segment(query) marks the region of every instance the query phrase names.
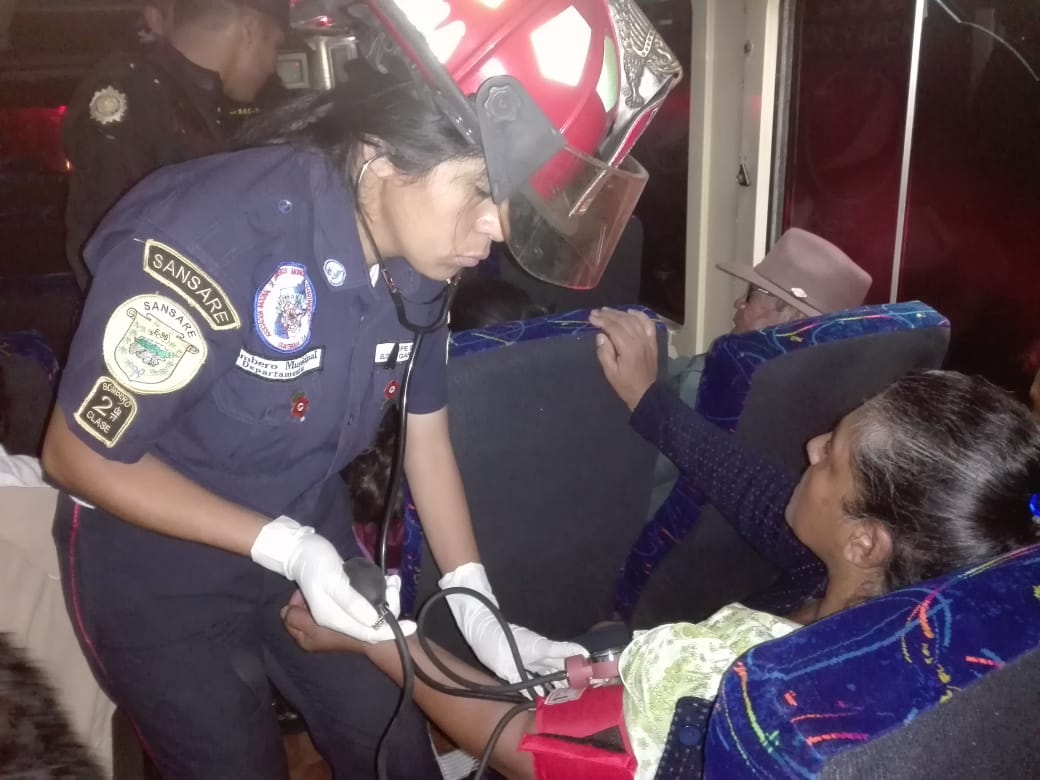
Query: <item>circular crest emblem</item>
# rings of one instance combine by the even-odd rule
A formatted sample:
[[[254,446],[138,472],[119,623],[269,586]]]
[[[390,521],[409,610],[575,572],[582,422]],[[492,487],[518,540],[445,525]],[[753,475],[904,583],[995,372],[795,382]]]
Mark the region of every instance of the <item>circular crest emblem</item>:
[[[341,261],[334,259],[328,259],[324,262],[323,269],[324,273],[327,280],[330,285],[337,288],[344,284],[346,276],[346,269]]]
[[[139,295],[125,301],[114,310],[107,322],[103,339],[104,360],[109,372],[125,387],[141,394],[165,394],[182,388],[196,376],[207,358],[207,344],[192,316],[170,298],[158,295]]]
[[[294,263],[285,263],[278,266],[271,278],[256,292],[254,312],[255,328],[260,337],[267,345],[280,352],[293,353],[306,347],[310,339],[312,319],[316,304],[315,288],[308,276],[304,266]]]
[[[107,86],[94,93],[89,104],[89,112],[92,119],[102,125],[114,124],[120,122],[125,116],[127,109],[127,97],[123,92],[112,86]]]

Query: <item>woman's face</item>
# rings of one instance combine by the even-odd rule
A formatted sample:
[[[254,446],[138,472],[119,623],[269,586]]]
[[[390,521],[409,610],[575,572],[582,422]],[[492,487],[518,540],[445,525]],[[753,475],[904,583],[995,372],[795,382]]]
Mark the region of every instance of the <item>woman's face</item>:
[[[840,556],[845,535],[841,533],[848,521],[844,506],[856,496],[856,486],[851,460],[851,454],[856,425],[862,414],[861,409],[856,409],[844,418],[832,432],[815,437],[807,443],[807,452],[810,465],[803,474],[787,506],[786,519],[797,537],[826,564]]]
[[[488,256],[493,241],[504,241],[498,207],[492,202],[485,164],[482,158],[444,162],[433,169],[426,177],[416,180],[397,173],[384,177],[379,207],[381,216],[380,247],[385,256],[403,256],[418,273],[435,280],[448,280],[464,268],[476,266]]]

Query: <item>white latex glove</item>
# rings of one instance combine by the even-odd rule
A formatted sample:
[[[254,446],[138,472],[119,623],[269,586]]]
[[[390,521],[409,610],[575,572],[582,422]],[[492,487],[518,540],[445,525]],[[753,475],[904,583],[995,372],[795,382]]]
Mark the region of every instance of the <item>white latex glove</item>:
[[[253,544],[250,553],[254,562],[297,583],[316,622],[323,627],[338,631],[366,643],[375,643],[394,639],[390,627],[381,621],[375,608],[353,588],[343,569],[343,560],[332,544],[310,527],[303,526],[284,515],[264,525]],[[391,613],[396,617],[400,609],[400,578],[394,574],[386,579],[386,602]],[[415,624],[404,620],[400,625],[405,634],[414,634]]]
[[[461,594],[445,597],[462,634],[478,659],[497,676],[511,683],[520,682],[520,676],[502,628],[489,609],[480,600]],[[525,667],[535,674],[547,674],[564,670],[564,660],[571,655],[587,656],[587,651],[577,643],[553,641],[521,626],[508,624]],[[498,606],[482,564],[470,562],[445,575],[439,582],[439,588],[465,587],[480,592]]]

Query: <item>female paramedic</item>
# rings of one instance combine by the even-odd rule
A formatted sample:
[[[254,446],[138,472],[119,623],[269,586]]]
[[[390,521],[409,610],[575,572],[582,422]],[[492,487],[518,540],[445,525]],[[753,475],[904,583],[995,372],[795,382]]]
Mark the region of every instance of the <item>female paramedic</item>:
[[[130,717],[165,778],[263,778],[284,776],[286,765],[270,700],[269,680],[297,707],[337,777],[371,777],[376,744],[397,699],[397,689],[364,659],[303,654],[283,630],[278,613],[298,587],[319,623],[369,643],[391,636],[343,571],[342,560],[358,554],[338,473],[371,440],[385,406],[410,392],[404,468],[446,587],[460,585],[492,593],[481,563],[447,427],[444,316],[454,275],[486,258],[493,241],[506,239],[519,263],[549,282],[594,286],[647,176],[626,154],[681,71],[630,0],[551,0],[537,4],[373,0],[359,13],[360,36],[372,59],[331,92],[301,98],[252,130],[256,147],[160,170],[133,189],[103,220],[84,252],[94,279],[62,379],[42,457],[48,475],[63,489],[54,524],[67,603],[85,653],[107,692]],[[476,656],[499,677],[517,679],[505,635],[486,607],[468,598],[448,604]],[[413,710],[392,734],[390,773],[401,778],[438,776],[423,719]],[[512,626],[524,662],[535,671],[559,668],[561,658],[582,649]],[[395,611],[397,582],[389,578],[388,601]]]

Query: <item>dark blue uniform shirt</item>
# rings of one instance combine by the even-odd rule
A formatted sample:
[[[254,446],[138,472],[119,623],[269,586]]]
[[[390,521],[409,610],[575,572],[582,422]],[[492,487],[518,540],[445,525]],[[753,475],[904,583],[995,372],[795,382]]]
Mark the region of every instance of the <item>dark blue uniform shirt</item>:
[[[86,257],[94,278],[57,398],[72,431],[97,452],[115,461],[134,462],[148,452],[214,493],[272,517],[307,510],[322,483],[332,478],[371,441],[384,409],[398,391],[415,337],[399,322],[383,278],[373,284],[358,238],[352,197],[339,174],[320,155],[284,147],[270,147],[200,159],[157,171],[134,188],[107,216],[87,246]],[[426,337],[411,378],[409,413],[431,413],[445,406],[446,327]],[[421,277],[401,258],[387,264],[403,296],[411,322],[429,323],[438,317],[444,284]]]

